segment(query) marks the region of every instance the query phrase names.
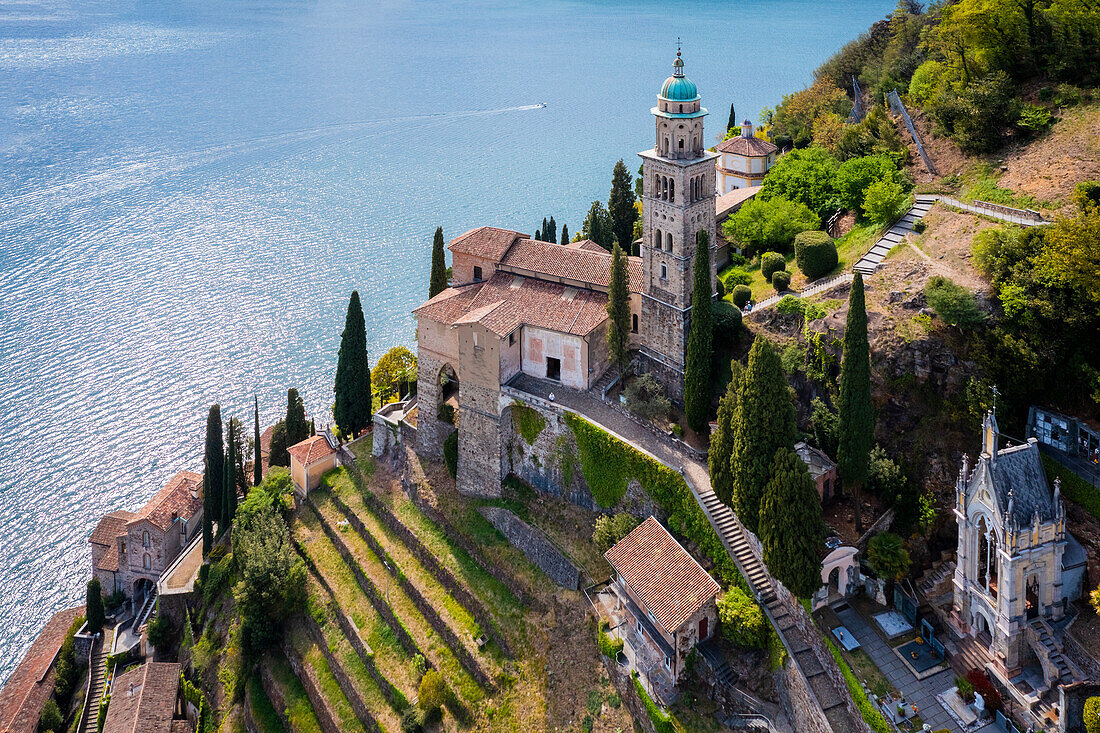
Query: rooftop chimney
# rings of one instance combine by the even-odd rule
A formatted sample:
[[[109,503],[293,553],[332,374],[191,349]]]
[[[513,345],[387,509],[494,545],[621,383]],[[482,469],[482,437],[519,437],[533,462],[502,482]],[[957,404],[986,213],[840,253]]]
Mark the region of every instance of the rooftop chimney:
[[[747,119],[743,121],[741,128],[741,136],[745,138],[751,138],[754,136],[753,131],[753,126],[751,122]]]

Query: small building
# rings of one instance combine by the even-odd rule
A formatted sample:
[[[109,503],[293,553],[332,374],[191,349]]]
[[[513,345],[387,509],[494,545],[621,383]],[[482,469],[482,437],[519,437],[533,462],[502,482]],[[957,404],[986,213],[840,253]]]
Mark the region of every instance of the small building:
[[[339,466],[339,442],[329,430],[324,430],[288,448],[290,459],[291,476],[296,490],[304,496],[320,486],[321,477],[329,471]]]
[[[130,599],[144,598],[153,588],[163,572],[201,531],[203,509],[201,496],[202,476],[196,472],[180,471],[143,507],[136,513],[121,510],[109,513],[97,524],[90,538],[93,575],[99,579],[104,593],[122,592]]]
[[[794,447],[795,452],[805,464],[816,485],[822,503],[832,498],[835,492],[837,476],[837,465],[824,452],[804,442],[798,442]]]
[[[686,660],[694,646],[715,634],[718,619],[716,602],[721,587],[652,515],[604,554],[616,574],[612,587],[630,620],[622,631],[625,651],[633,666],[654,684],[654,677],[667,676],[674,686],[682,677]]]
[[[1027,429],[1027,437],[1035,437],[1041,445],[1046,445],[1071,456],[1076,456],[1085,460],[1095,466],[1100,465],[1100,423],[1094,420],[1082,420],[1033,405],[1029,410]]]
[[[181,664],[148,662],[116,677],[112,684],[112,693],[102,729],[103,733],[194,733],[194,727],[186,716],[186,705],[181,693],[180,684]]]
[[[720,155],[716,162],[716,166],[719,196],[741,188],[761,187],[765,176],[775,161],[778,149],[774,143],[754,136],[753,124],[746,119],[741,125],[741,134],[723,141],[715,149]]]
[[[5,684],[0,692],[0,733],[37,733],[41,713],[47,701],[52,695],[55,687],[56,659],[69,629],[77,618],[84,613],[84,606],[79,606],[58,612],[47,622]]]

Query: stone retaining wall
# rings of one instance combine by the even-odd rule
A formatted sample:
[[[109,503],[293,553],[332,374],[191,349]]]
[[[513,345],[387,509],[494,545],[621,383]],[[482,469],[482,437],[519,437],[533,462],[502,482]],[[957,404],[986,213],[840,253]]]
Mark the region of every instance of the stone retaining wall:
[[[636,725],[636,729],[640,729],[646,733],[657,733],[656,728],[638,694],[628,669],[620,666],[614,661],[605,656],[601,655],[601,660],[612,684],[618,691],[623,705],[630,714]]]
[[[287,701],[284,695],[281,687],[275,680],[272,672],[270,663],[260,663],[259,670],[262,688],[272,704],[273,707],[280,719],[283,723],[286,730],[292,730],[285,712],[288,707]]]
[[[798,664],[789,656],[781,673],[780,697],[782,702],[791,715],[791,722],[796,730],[802,733],[834,733],[833,729],[821,708]]]
[[[321,628],[313,617],[307,616],[302,619],[302,623],[306,632],[313,642],[318,646],[341,690],[344,694],[360,722],[369,733],[382,733],[382,728],[369,710],[355,685],[348,675],[339,661],[330,649]]]
[[[320,725],[322,733],[341,733],[337,718],[324,695],[320,683],[313,669],[302,658],[290,643],[288,639],[284,638],[283,651],[291,668],[300,681],[313,708],[314,714]]]
[[[556,583],[571,590],[577,590],[580,582],[580,572],[565,555],[558,550],[541,531],[529,525],[510,511],[497,507],[481,507],[479,510],[511,543],[525,554],[531,562],[541,569]]]

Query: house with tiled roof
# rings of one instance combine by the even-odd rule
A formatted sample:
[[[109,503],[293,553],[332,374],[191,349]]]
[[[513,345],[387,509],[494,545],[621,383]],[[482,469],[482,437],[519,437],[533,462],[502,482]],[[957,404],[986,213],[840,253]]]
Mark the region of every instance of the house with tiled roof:
[[[292,481],[296,490],[303,496],[320,486],[321,476],[340,465],[339,456],[339,442],[333,434],[325,429],[316,434],[288,448]]]
[[[185,714],[186,706],[181,693],[180,676],[182,666],[177,663],[148,662],[116,677],[112,684],[112,692],[102,729],[103,733],[193,733],[194,727]]]
[[[53,615],[35,639],[0,691],[0,733],[37,733],[41,713],[48,699],[52,696],[55,685],[55,666],[62,645],[69,629],[77,618],[83,615],[84,607],[80,606],[61,611]]]
[[[627,620],[616,632],[624,641],[624,651],[632,665],[651,679],[665,674],[674,685],[684,675],[686,659],[696,645],[710,638],[717,630],[717,600],[721,587],[652,515],[606,552],[605,557],[614,569],[613,589]]]
[[[755,136],[752,122],[746,119],[741,126],[741,134],[722,141],[715,149],[720,155],[716,163],[719,195],[727,194],[735,190],[761,186],[765,176],[775,161],[779,149],[774,143]]]
[[[122,510],[112,512],[103,517],[95,527],[90,538],[93,575],[99,579],[104,593],[122,592],[129,598],[143,597],[156,583],[162,573],[201,531],[202,517],[202,476],[196,472],[180,471],[159,492],[136,513]]]

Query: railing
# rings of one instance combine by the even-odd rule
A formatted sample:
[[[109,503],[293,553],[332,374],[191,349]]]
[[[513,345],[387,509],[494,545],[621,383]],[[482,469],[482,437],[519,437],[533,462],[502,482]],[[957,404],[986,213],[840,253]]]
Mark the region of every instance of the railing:
[[[933,175],[938,175],[933,163],[923,147],[921,140],[909,115],[896,90],[894,90],[886,95],[890,108],[901,115],[912,137],[920,155],[928,170]]]
[[[82,709],[75,730],[83,732],[93,685],[95,672],[92,668],[92,661],[95,653],[96,643],[102,638],[102,631],[94,635],[92,643],[89,645],[88,660],[89,677]]]
[[[965,202],[948,196],[936,195],[928,198],[934,198],[946,204],[972,213],[985,214],[1000,219],[1027,226],[1033,226],[1047,223],[1039,212],[1029,209],[1019,209],[991,202],[979,201]]]

